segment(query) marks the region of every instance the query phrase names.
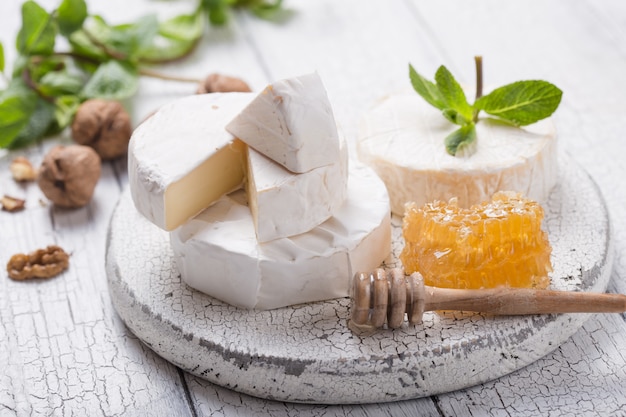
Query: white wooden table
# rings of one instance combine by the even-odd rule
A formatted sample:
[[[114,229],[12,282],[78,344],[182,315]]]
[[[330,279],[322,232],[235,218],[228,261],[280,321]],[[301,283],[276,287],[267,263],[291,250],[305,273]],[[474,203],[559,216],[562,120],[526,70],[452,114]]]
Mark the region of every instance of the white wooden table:
[[[280,403],[246,396],[214,385],[186,373],[157,356],[126,329],[112,307],[106,282],[104,257],[108,220],[127,181],[126,160],[106,163],[92,202],[81,210],[64,210],[40,204],[43,195],[35,184],[21,186],[12,180],[7,166],[15,156],[24,155],[38,165],[46,151],[55,144],[71,142],[66,133],[41,144],[0,156],[0,193],[27,199],[27,210],[17,213],[0,212],[0,261],[3,267],[13,253],[28,252],[55,242],[72,253],[70,270],[55,279],[39,282],[14,282],[0,272],[0,416],[58,415],[67,416],[157,415],[162,416],[332,415],[369,416],[379,415],[478,416],[537,415],[626,415],[626,316],[601,314],[592,317],[574,336],[536,363],[497,380],[464,390],[405,402],[356,406],[321,406]],[[484,55],[486,84],[495,86],[521,79],[548,79],[564,91],[563,103],[555,115],[561,147],[588,171],[604,194],[612,219],[616,256],[609,291],[626,293],[626,165],[623,161],[626,143],[626,3],[616,0],[597,2],[580,0],[500,2],[496,0],[431,2],[393,0],[386,2],[285,0],[293,15],[285,23],[271,23],[238,13],[227,28],[210,30],[194,53],[183,62],[162,67],[161,71],[196,77],[217,71],[242,77],[257,91],[270,81],[317,70],[324,79],[339,122],[348,138],[354,141],[358,116],[380,96],[408,87],[408,62],[428,77],[443,63],[464,83],[474,83],[473,55]],[[196,1],[91,0],[90,9],[113,22],[124,22],[154,10],[164,17],[193,7]],[[129,103],[135,124],[163,103],[194,92],[194,85],[143,79],[138,96]],[[0,33],[9,63],[16,57],[12,46],[19,26],[20,1],[7,0],[0,2]],[[49,10],[58,3],[53,0],[40,1]]]

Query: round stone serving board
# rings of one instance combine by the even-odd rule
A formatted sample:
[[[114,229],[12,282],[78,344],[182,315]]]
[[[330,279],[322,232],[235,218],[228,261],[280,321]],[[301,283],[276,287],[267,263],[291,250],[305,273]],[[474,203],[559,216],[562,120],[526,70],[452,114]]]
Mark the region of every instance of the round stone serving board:
[[[135,335],[165,359],[187,371],[221,386],[262,398],[293,402],[334,404],[383,402],[422,397],[463,388],[497,378],[529,364],[553,350],[573,334],[587,318],[589,314],[575,314],[505,317],[457,312],[425,313],[423,326],[406,326],[393,331],[384,329],[369,335],[357,335],[348,330],[349,299],[341,299],[307,304],[267,311],[252,311],[235,308],[188,287],[181,281],[169,243],[169,235],[147,221],[135,209],[127,190],[112,216],[107,246],[106,265],[112,301],[120,317]],[[609,217],[602,197],[596,185],[584,171],[569,158],[560,159],[560,179],[547,205],[545,223],[553,249],[552,289],[572,291],[604,291],[610,276],[613,255]],[[394,219],[394,254],[400,253],[402,243],[399,219]],[[388,266],[397,266],[397,256],[390,256]]]

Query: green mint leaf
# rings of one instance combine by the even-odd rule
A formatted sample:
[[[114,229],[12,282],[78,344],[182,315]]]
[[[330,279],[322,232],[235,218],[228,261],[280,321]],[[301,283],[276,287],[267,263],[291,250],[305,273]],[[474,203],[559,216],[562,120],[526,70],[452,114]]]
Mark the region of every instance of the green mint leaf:
[[[179,15],[164,21],[159,24],[158,31],[159,35],[170,39],[174,39],[184,41],[195,41],[201,37],[204,29],[202,15],[198,13],[188,14]]]
[[[84,0],[63,0],[57,10],[57,20],[60,32],[64,35],[68,36],[77,30],[81,28],[87,16],[87,6]]]
[[[228,20],[228,0],[202,0],[201,6],[207,13],[211,24],[218,26],[224,25]]]
[[[79,107],[81,103],[80,97],[70,95],[58,97],[55,102],[56,106],[54,110],[54,116],[57,124],[60,129],[67,127],[71,122]]]
[[[42,55],[48,55],[52,53],[54,48],[56,33],[56,27],[52,18],[43,8],[33,1],[26,1],[22,6],[22,26],[17,35],[16,44],[17,51],[25,55],[37,54]]]
[[[27,125],[31,116],[35,110],[38,98],[36,94],[22,83],[19,81],[12,81],[8,88],[0,94],[0,148],[7,148]]]
[[[70,94],[74,95],[79,93],[83,87],[84,81],[79,75],[72,75],[65,71],[52,71],[54,72],[49,72],[42,76],[38,83],[40,91],[45,95],[50,97]]]
[[[110,61],[100,65],[85,86],[81,94],[82,98],[100,98],[116,100],[121,100],[132,96],[136,91],[138,87],[138,72],[131,64],[114,61]]]
[[[278,20],[282,18],[286,17],[285,9],[282,8],[282,0],[275,0],[273,1],[261,1],[257,4],[253,5],[251,8],[252,13],[256,16],[262,19],[267,20]]]
[[[153,43],[153,41],[159,30],[159,24],[156,15],[152,14],[140,18],[135,22],[131,24],[126,24],[113,26],[104,42],[114,50],[125,54],[128,59],[137,59],[141,54],[143,50],[150,47]]]
[[[445,109],[441,112],[446,119],[455,124],[462,125],[468,124],[469,123],[473,120],[469,120],[455,110],[449,109]]]
[[[2,42],[0,42],[0,72],[3,72],[5,68],[5,63],[4,48]]]
[[[445,107],[445,102],[439,90],[435,84],[420,75],[417,72],[411,64],[409,64],[409,76],[413,87],[418,94],[431,105],[443,111]]]
[[[475,124],[471,122],[464,125],[447,136],[444,141],[447,153],[453,156],[468,156],[475,151],[476,135]]]
[[[472,106],[468,104],[464,91],[449,71],[445,66],[440,66],[435,75],[436,84],[445,104],[444,105],[444,109],[448,109],[456,111],[464,120],[472,120],[473,114],[473,110]]]
[[[485,111],[487,113],[510,122],[518,126],[522,126],[531,124],[548,117],[554,112],[560,103],[562,96],[562,91],[549,82],[537,80],[515,82],[496,89],[476,101],[475,105],[476,109]]]
[[[139,56],[140,60],[152,62],[165,62],[174,60],[182,57],[189,53],[194,47],[203,34],[204,28],[204,21],[203,16],[199,13],[185,15],[180,15],[159,24],[158,34],[153,40],[153,44],[144,49]]]
[[[26,124],[20,132],[8,146],[11,149],[21,148],[31,144],[42,138],[52,129],[52,125],[55,121],[54,116],[54,105],[44,99],[37,97],[34,111],[30,115]]]

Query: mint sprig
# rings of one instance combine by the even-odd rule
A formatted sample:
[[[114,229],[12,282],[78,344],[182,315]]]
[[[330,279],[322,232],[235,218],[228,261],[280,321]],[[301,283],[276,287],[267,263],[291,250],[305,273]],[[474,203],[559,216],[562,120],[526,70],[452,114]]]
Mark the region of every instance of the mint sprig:
[[[469,104],[462,88],[445,66],[440,66],[435,75],[435,84],[422,76],[409,63],[409,76],[412,85],[416,92],[430,104],[441,111],[443,116],[451,122],[461,126],[444,139],[447,152],[451,155],[469,155],[475,151],[477,138],[475,124],[479,122],[479,112],[483,111],[490,115],[519,127],[531,124],[548,117],[556,110],[560,103],[562,96],[562,91],[551,83],[541,80],[518,81],[496,89],[486,95],[482,96],[482,57],[476,57],[477,87],[475,104]]]
[[[245,9],[262,18],[270,19],[285,10],[281,8],[282,0],[197,0],[197,6],[192,12],[176,16],[160,22],[154,14],[142,17],[133,22],[117,25],[110,24],[99,16],[90,14],[85,0],[61,0],[57,8],[49,12],[33,0],[22,3],[21,14],[22,25],[17,35],[15,45],[18,55],[10,75],[5,74],[4,46],[0,41],[0,81],[6,81],[6,88],[0,91],[0,148],[14,148],[28,145],[47,135],[57,133],[70,124],[80,104],[87,99],[98,98],[121,100],[136,94],[140,75],[196,83],[202,80],[158,73],[150,66],[181,59],[194,50],[205,31],[206,25],[224,25],[230,18],[231,10],[235,8]],[[60,37],[66,38],[70,50],[58,50],[56,40]]]

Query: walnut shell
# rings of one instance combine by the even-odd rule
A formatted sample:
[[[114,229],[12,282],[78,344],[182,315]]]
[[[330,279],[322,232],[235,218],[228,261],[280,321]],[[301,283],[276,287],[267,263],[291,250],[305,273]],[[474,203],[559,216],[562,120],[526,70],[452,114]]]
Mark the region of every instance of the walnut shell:
[[[247,83],[240,79],[235,77],[226,76],[221,74],[213,73],[206,77],[204,81],[199,84],[196,94],[202,94],[220,92],[251,92],[251,90]]]
[[[100,99],[90,99],[81,104],[75,116],[71,126],[72,138],[79,144],[93,147],[103,160],[108,160],[118,158],[126,153],[132,130],[129,115],[119,102]]]
[[[57,206],[69,208],[77,208],[86,205],[91,199],[101,173],[101,160],[99,156],[91,147],[79,145],[71,145],[69,146],[57,146],[51,149],[46,155],[39,170],[37,179],[39,186],[46,197],[52,201]]]

